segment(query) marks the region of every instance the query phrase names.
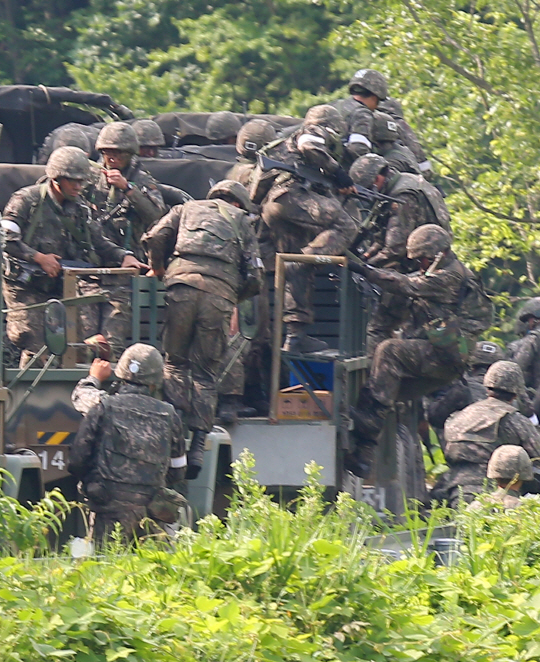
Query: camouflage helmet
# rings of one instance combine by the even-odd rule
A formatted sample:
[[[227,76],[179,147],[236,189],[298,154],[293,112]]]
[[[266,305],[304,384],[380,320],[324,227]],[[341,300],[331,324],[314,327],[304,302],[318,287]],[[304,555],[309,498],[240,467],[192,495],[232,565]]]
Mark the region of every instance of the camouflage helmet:
[[[350,169],[349,173],[355,184],[370,189],[373,185],[377,176],[383,172],[389,165],[387,161],[383,157],[372,153],[362,156],[355,160]]]
[[[534,475],[532,463],[530,457],[522,446],[508,444],[498,447],[492,454],[488,463],[487,473],[487,477],[491,479],[495,479],[527,481],[533,480]]]
[[[435,258],[439,253],[447,250],[451,247],[452,241],[451,235],[437,224],[425,224],[415,229],[409,236],[407,242],[407,258],[415,260],[423,257],[430,258]]]
[[[100,132],[96,142],[95,148],[98,150],[109,149],[115,149],[127,152],[133,154],[137,154],[139,150],[139,143],[135,131],[131,125],[125,122],[112,122],[105,125]]]
[[[45,173],[48,178],[54,180],[63,177],[78,180],[87,180],[90,175],[90,164],[87,156],[80,148],[73,146],[65,146],[57,149],[53,152],[49,158],[45,168]]]
[[[355,88],[362,88],[366,89],[377,97],[381,102],[387,98],[388,88],[386,78],[378,71],[371,69],[359,69],[349,81],[349,91],[352,95],[355,91]]]
[[[258,119],[253,119],[242,126],[238,133],[236,143],[236,149],[239,154],[247,158],[255,158],[255,153],[259,150],[266,144],[276,139],[276,132],[272,124],[266,120]]]
[[[496,362],[490,366],[484,377],[483,383],[486,388],[499,390],[514,394],[522,392],[525,388],[523,374],[518,364],[511,361],[502,360]]]
[[[328,104],[322,104],[311,107],[307,112],[303,121],[306,123],[329,128],[341,137],[345,135],[347,130],[347,126],[338,110],[334,107]]]
[[[218,141],[225,140],[232,137],[236,137],[242,126],[240,121],[236,115],[229,111],[222,111],[211,114],[207,121],[206,128],[206,134],[207,138],[213,141]]]
[[[476,343],[475,348],[472,353],[470,361],[471,365],[476,366],[482,366],[480,365],[489,366],[496,362],[504,359],[504,353],[500,346],[494,342],[480,341]]]
[[[399,119],[403,119],[404,114],[403,109],[401,104],[396,98],[389,97],[381,102],[378,107],[381,111],[389,113],[393,117]]]
[[[373,133],[373,138],[375,142],[389,141],[393,142],[399,139],[398,127],[392,116],[386,113],[380,112],[374,112]]]
[[[157,123],[150,119],[141,119],[136,121],[131,125],[135,132],[140,146],[165,146],[165,140],[161,129]]]
[[[125,350],[121,356],[116,366],[115,375],[118,379],[139,384],[161,386],[163,378],[163,360],[161,355],[157,349],[150,345],[140,343],[136,343]]]
[[[527,301],[519,311],[519,321],[526,322],[529,318],[533,317],[540,320],[540,297],[535,297]]]
[[[85,131],[74,125],[61,127],[54,132],[52,143],[52,151],[64,146],[74,146],[79,148],[86,154],[90,154],[92,150],[90,140]]]
[[[247,212],[253,212],[256,210],[256,206],[252,203],[247,190],[241,183],[231,180],[222,180],[214,185],[207,194],[207,199],[219,198],[223,196],[227,196],[231,197],[239,203],[242,209]]]

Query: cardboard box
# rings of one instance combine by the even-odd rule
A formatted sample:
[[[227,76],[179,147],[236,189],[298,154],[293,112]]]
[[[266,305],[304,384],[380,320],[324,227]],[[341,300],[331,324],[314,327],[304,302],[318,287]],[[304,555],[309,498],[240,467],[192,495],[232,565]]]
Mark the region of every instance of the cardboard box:
[[[328,417],[324,414],[308,393],[299,385],[281,390],[278,395],[278,405],[277,418],[281,420],[327,420]],[[333,402],[333,392],[322,390],[313,391],[330,412],[332,412]]]

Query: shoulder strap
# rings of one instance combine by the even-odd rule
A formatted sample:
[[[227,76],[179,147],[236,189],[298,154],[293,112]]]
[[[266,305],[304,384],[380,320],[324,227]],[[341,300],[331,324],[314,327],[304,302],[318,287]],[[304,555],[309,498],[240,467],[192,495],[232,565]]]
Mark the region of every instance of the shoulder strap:
[[[31,222],[26,232],[23,240],[25,244],[30,244],[37,227],[42,218],[42,209],[45,198],[47,194],[47,183],[42,183],[40,186],[40,197],[38,202],[31,211],[30,218]]]
[[[216,201],[219,213],[230,223],[232,227],[236,237],[243,251],[244,248],[244,243],[242,237],[241,231],[237,219],[233,217],[222,203]]]

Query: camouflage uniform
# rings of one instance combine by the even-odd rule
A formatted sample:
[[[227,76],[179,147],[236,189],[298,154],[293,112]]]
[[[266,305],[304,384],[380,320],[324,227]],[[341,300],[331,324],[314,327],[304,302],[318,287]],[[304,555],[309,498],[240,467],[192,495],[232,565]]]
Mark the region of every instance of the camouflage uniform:
[[[245,212],[221,200],[210,199],[205,201],[191,201],[182,206],[174,207],[144,238],[152,267],[161,268],[173,253],[175,257],[168,266],[164,281],[167,288],[163,346],[166,355],[164,389],[168,400],[178,408],[188,412],[187,423],[191,430],[211,431],[214,421],[217,398],[215,383],[226,349],[232,312],[242,294],[243,284],[241,273],[242,265],[247,265],[248,270],[253,269],[253,278],[258,280],[251,297],[260,286],[261,276],[256,237]],[[214,189],[226,183],[222,182],[209,191],[212,198]]]
[[[94,262],[93,250],[104,266],[120,266],[125,255],[125,251],[103,236],[97,224],[92,219],[90,210],[83,200],[57,202],[53,195],[50,182],[24,188],[14,193],[4,211],[4,219],[15,222],[21,228],[22,240],[6,241],[6,253],[18,259],[33,263],[36,252],[58,254],[64,259]],[[42,310],[28,310],[7,314],[7,334],[11,341],[23,350],[23,363],[28,354],[37,352],[44,343]],[[27,285],[4,278],[3,291],[7,308],[43,302],[55,297],[62,298],[62,284],[60,278],[54,279],[44,275],[39,278],[39,286]],[[74,238],[61,218],[67,218],[89,242],[83,245]],[[24,239],[37,213],[38,222],[29,243],[25,243]]]
[[[353,220],[344,210],[340,201],[330,189],[309,184],[281,171],[273,170],[256,178],[252,187],[252,198],[257,203],[262,203],[262,218],[270,233],[275,247],[279,252],[291,253],[341,255],[356,235],[356,226]],[[270,158],[292,165],[300,162],[318,169],[331,178],[335,179],[337,188],[349,186],[352,182],[341,166],[342,146],[338,136],[323,127],[305,122],[302,127],[287,139],[265,151]],[[310,324],[313,320],[312,296],[314,269],[312,265],[302,264],[288,271],[285,291],[284,322]]]
[[[391,115],[394,119],[398,127],[399,135],[401,142],[414,154],[420,170],[422,174],[426,179],[430,179],[432,175],[431,168],[431,164],[415,132],[406,121],[403,116],[403,110],[400,103],[397,99],[389,98],[381,102],[379,109]]]
[[[521,504],[521,493],[517,490],[499,487],[486,498],[483,503],[487,505],[491,504],[495,505],[499,504],[503,506],[505,510],[512,510],[518,508]],[[467,507],[467,511],[477,511],[482,509],[482,502],[476,499]]]
[[[100,402],[90,409],[80,427],[70,453],[69,471],[81,481],[91,509],[96,513],[94,536],[99,542],[105,539],[118,522],[121,526],[127,540],[141,533],[140,520],[147,516],[147,507],[165,483],[167,474],[180,470],[186,463],[182,424],[172,405],[160,401],[151,395],[150,380],[158,388],[163,372],[163,362],[156,349],[138,344],[127,349],[117,366],[116,375],[124,380],[117,394],[110,396],[100,396]],[[140,347],[149,355],[154,352],[155,375],[146,380],[144,358],[138,360]],[[124,373],[131,370],[131,376]]]
[[[421,174],[415,157],[409,148],[399,143],[399,134],[397,124],[389,114],[377,111],[374,115],[373,135],[374,151],[385,159],[392,168],[398,172],[408,172],[414,174]]]
[[[249,189],[256,166],[256,154],[264,145],[269,143],[276,139],[276,133],[274,128],[269,122],[259,119],[255,119],[246,123],[239,131],[236,142],[236,149],[239,155],[237,162],[229,172],[227,178],[239,182]]]
[[[399,173],[389,167],[381,193],[399,199],[401,203],[391,202],[384,204],[375,220],[375,231],[366,254],[370,265],[383,268],[390,267],[404,273],[412,271],[412,264],[406,255],[406,246],[408,237],[415,228],[428,224],[437,224],[450,232],[450,216],[440,193],[420,176],[408,173]],[[396,293],[384,292],[376,309],[370,320],[367,331],[368,356],[372,356],[377,345],[383,340],[391,337],[393,331],[403,322],[406,305],[403,299],[396,297]],[[363,164],[371,157],[367,156],[355,162],[351,169],[351,175],[356,182],[368,164]],[[361,182],[372,185],[375,178],[372,182]]]
[[[449,417],[445,425],[444,432],[446,441],[445,456],[449,466],[448,487],[448,500],[451,507],[455,507],[459,500],[460,487],[465,501],[470,503],[478,492],[482,492],[487,473],[488,463],[493,451],[504,444],[521,445],[532,459],[540,456],[540,436],[533,424],[510,404],[489,396],[487,399],[473,404]]]

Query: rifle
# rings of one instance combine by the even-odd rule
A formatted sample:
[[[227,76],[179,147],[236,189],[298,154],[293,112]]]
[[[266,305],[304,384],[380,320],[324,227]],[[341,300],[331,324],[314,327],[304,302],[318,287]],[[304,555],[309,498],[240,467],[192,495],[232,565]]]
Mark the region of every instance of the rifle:
[[[49,291],[57,283],[57,279],[62,277],[50,278],[38,264],[28,262],[5,254],[6,270],[4,275],[7,280],[25,285],[33,285],[40,289],[39,285],[46,285],[46,291]],[[62,260],[58,260],[63,268],[77,269],[94,268],[98,265],[80,260]],[[45,277],[48,280],[44,281]]]
[[[336,188],[336,183],[330,178],[325,175],[319,170],[303,164],[299,163],[291,165],[272,159],[261,153],[257,153],[258,164],[263,172],[267,172],[273,169],[285,171],[299,178],[307,181],[311,183],[325,186],[329,188]],[[359,185],[354,185],[356,193],[351,196],[371,201],[392,202],[400,203],[400,200],[380,193],[380,192],[371,190]]]

